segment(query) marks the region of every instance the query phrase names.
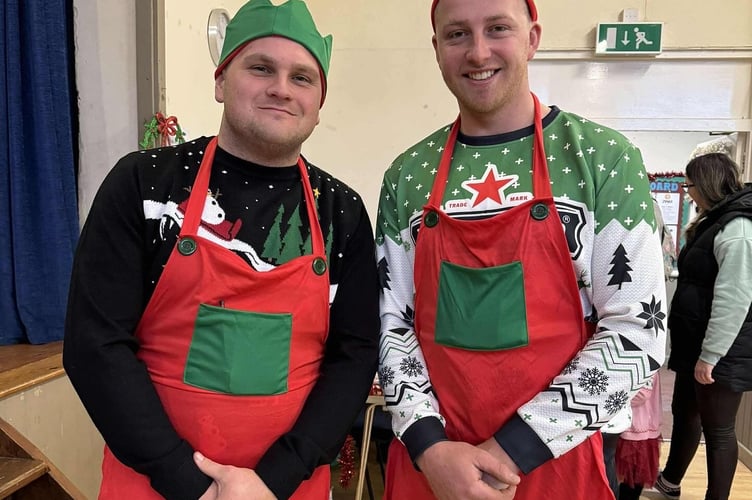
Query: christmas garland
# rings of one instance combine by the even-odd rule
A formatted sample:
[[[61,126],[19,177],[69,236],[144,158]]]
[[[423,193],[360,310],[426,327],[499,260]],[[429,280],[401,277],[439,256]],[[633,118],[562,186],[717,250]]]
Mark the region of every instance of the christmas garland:
[[[339,484],[343,489],[347,489],[354,476],[355,470],[355,439],[350,435],[348,435],[342,448],[338,456],[337,460],[340,470]],[[368,395],[383,395],[383,391],[378,383],[374,381]]]
[[[344,489],[348,488],[354,476],[355,466],[355,439],[350,435],[348,435],[338,457],[338,462],[340,469],[339,485]]]
[[[654,181],[658,178],[667,178],[680,177],[684,177],[684,172],[679,172],[673,171],[675,172],[666,172],[652,173],[648,173],[648,177],[650,182]]]
[[[175,116],[171,116],[165,117],[163,113],[157,112],[148,123],[144,125],[145,131],[143,139],[139,144],[142,149],[149,149],[159,147],[164,147],[176,144],[181,144],[185,142],[185,135]]]

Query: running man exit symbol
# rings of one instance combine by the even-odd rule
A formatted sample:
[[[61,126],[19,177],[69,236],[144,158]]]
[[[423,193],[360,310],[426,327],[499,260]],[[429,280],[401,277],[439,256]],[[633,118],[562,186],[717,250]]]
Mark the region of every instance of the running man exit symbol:
[[[635,26],[634,30],[636,38],[636,48],[639,50],[641,44],[650,45],[654,43],[647,39],[645,31],[640,31],[640,28],[636,27]],[[624,42],[626,46],[629,42]]]
[[[625,54],[638,55],[659,54],[662,49],[662,31],[663,23],[599,23],[597,29],[596,54]]]

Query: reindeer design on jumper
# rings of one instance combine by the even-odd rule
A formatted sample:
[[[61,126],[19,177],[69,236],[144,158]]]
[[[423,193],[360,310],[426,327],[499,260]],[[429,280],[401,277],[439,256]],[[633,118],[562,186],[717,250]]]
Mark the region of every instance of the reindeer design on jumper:
[[[219,191],[215,194],[208,191],[206,196],[198,232],[199,236],[230,250],[242,254],[255,270],[263,272],[273,270],[276,266],[262,260],[251,245],[236,238],[243,223],[240,219],[233,222],[227,220],[225,212],[217,200],[220,196]],[[152,200],[144,200],[144,212],[147,220],[160,220],[160,237],[164,240],[167,234],[182,226],[188,202],[188,197],[179,204],[172,201],[165,203]],[[190,188],[184,188],[190,193]]]

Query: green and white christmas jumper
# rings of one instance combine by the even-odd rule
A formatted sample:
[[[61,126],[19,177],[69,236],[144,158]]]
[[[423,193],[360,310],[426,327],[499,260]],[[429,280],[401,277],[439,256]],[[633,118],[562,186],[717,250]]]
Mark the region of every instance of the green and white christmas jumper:
[[[572,257],[585,320],[596,323],[596,333],[545,390],[518,409],[517,413],[556,457],[568,451],[607,423],[664,363],[666,306],[661,250],[657,236],[648,179],[640,151],[620,133],[555,107],[543,120],[544,142],[553,194]],[[450,127],[446,125],[398,156],[384,175],[376,228],[377,256],[382,292],[379,378],[392,416],[392,425],[398,437],[420,418],[436,417],[444,422],[414,329],[414,298],[413,264],[423,205],[427,202]],[[489,217],[532,198],[532,160],[533,126],[515,132],[491,137],[458,137],[442,208],[452,217],[467,219]],[[499,380],[499,391],[515,391]],[[557,283],[551,283],[551,293],[556,293]]]

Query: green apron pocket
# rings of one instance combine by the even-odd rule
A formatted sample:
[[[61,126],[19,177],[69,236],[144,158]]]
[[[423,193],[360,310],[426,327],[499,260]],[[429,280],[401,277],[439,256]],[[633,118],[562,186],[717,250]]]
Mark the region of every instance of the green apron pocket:
[[[528,344],[528,337],[522,263],[518,261],[505,265],[486,268],[470,268],[446,262],[441,262],[435,326],[435,341],[443,345],[471,350],[499,350],[520,347]]]
[[[209,390],[232,395],[273,395],[287,392],[292,320],[292,314],[269,314],[235,310],[200,304],[184,372],[184,380],[186,384]]]

